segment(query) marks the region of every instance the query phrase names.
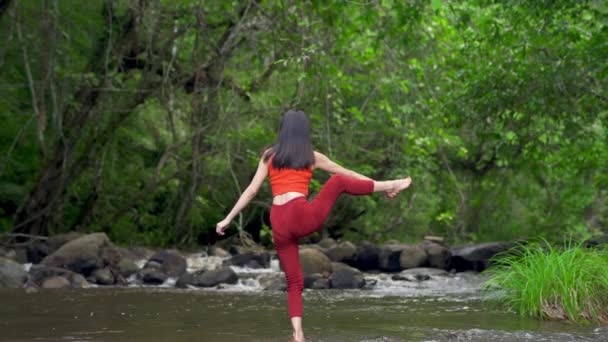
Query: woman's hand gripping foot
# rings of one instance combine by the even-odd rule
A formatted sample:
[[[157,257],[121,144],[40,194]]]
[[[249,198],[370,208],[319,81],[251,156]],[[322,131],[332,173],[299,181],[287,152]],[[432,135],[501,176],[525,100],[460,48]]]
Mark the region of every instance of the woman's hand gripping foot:
[[[411,177],[408,176],[408,177],[394,181],[394,185],[392,189],[385,191],[385,197],[388,198],[394,198],[398,193],[407,188],[411,185],[412,181]]]

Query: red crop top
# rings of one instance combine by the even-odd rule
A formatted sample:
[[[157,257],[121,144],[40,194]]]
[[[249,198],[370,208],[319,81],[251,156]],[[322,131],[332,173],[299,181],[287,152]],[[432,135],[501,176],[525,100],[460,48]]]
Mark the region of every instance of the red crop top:
[[[308,189],[310,181],[312,177],[312,168],[310,168],[299,170],[286,168],[280,169],[275,169],[272,165],[273,158],[271,157],[268,164],[268,172],[270,180],[271,189],[273,196],[275,196],[289,192],[297,192],[308,195]]]

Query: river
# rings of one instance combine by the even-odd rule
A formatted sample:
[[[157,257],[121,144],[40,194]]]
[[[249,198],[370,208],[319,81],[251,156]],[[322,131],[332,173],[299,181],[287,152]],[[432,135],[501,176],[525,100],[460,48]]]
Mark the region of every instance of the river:
[[[21,289],[0,289],[0,341],[212,341],[289,341],[291,330],[286,314],[286,298],[283,292],[262,291],[257,280],[261,276],[278,273],[275,263],[274,268],[258,270],[235,268],[240,277],[239,284],[223,286],[219,289],[173,289],[171,279],[162,287],[141,286],[29,291]],[[435,277],[422,282],[394,281],[389,274],[366,274],[369,285],[365,290],[306,290],[304,296],[304,326],[308,341],[493,341],[608,341],[608,328],[542,321],[520,317],[485,300],[479,288],[484,276],[471,273],[458,273],[447,277]],[[208,259],[197,260],[189,259],[191,270],[211,263]]]

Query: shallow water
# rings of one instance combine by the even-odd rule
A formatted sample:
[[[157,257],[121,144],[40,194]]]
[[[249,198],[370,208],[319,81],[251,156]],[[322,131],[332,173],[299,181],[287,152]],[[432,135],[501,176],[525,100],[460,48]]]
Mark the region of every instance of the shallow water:
[[[0,341],[285,341],[289,341],[290,329],[286,313],[285,293],[229,290],[180,290],[165,288],[93,288],[68,290],[43,290],[29,294],[22,290],[0,289]],[[431,296],[396,295],[370,290],[343,291],[328,290],[324,291],[306,291],[304,299],[304,326],[308,341],[580,341],[608,341],[608,329],[520,318],[514,314],[491,306],[472,293]]]

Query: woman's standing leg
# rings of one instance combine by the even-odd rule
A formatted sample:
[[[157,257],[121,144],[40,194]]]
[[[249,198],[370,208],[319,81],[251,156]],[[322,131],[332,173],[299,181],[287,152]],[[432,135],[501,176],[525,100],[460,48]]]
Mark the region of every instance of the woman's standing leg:
[[[273,241],[283,270],[285,274],[287,286],[287,296],[288,312],[293,328],[295,341],[303,341],[304,337],[302,327],[302,317],[303,313],[302,302],[302,293],[304,286],[303,275],[299,259],[299,255],[298,240],[289,233],[289,229],[290,222],[298,222],[292,218],[294,209],[290,207],[276,208],[271,209],[271,221],[273,232]]]

